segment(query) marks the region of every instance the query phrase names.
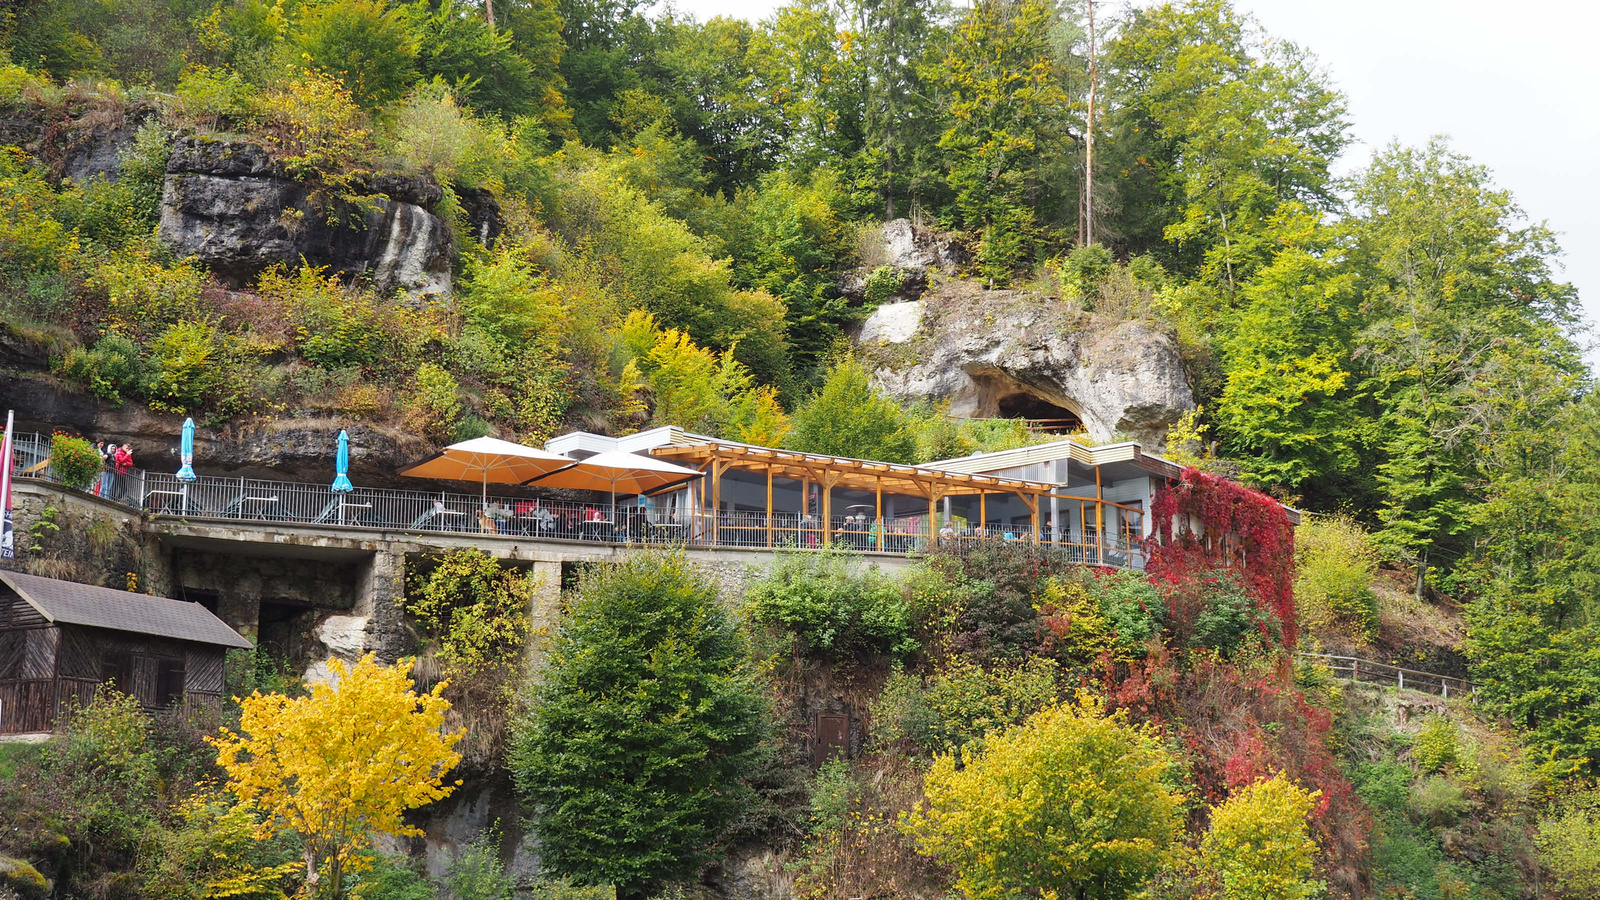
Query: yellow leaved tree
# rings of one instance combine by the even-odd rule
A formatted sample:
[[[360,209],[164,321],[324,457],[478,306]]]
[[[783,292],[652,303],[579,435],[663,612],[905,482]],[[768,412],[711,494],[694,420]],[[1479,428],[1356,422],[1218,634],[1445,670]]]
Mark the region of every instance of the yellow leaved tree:
[[[1324,888],[1312,878],[1316,845],[1308,832],[1307,819],[1321,794],[1300,788],[1280,773],[1270,779],[1261,780],[1241,790],[1211,811],[1211,828],[1202,842],[1201,863],[1220,877],[1223,900],[1305,900],[1320,894]]]
[[[368,868],[373,835],[417,836],[422,832],[401,819],[406,811],[447,797],[460,782],[444,784],[445,775],[461,760],[453,748],[466,731],[445,732],[444,717],[451,704],[440,696],[443,684],[422,695],[412,689],[409,661],[382,667],[369,653],[352,666],[329,659],[332,682],[313,685],[309,696],[295,698],[258,692],[242,700],[239,732],[222,729],[221,737],[210,739],[229,778],[228,789],[268,815],[257,834],[261,840],[286,827],[304,837],[307,880],[316,897],[335,900],[345,894],[345,876]]]
[[[980,745],[936,758],[925,779],[926,801],[903,823],[925,852],[955,870],[958,886],[970,900],[997,900],[1024,895],[1081,900],[1118,900],[1134,892],[1162,865],[1181,826],[1181,798],[1164,784],[1172,761],[1152,728],[1128,724],[1121,714],[1106,715],[1094,699],[1084,694],[1076,700],[1045,708],[1022,724],[988,736]]]

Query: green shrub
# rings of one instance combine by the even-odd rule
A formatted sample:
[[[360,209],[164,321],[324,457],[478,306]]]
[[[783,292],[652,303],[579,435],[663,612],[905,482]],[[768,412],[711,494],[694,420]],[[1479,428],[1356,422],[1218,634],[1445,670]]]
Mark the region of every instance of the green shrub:
[[[1553,806],[1539,822],[1535,838],[1540,860],[1548,871],[1553,874],[1563,897],[1600,897],[1600,790],[1591,790],[1573,794]]]
[[[748,588],[745,611],[753,623],[785,628],[793,632],[808,652],[846,654],[858,651],[882,652],[904,657],[918,646],[911,637],[908,609],[902,588],[876,570],[862,571],[859,558],[836,552],[810,553],[783,554],[764,579]]]
[[[58,271],[77,251],[76,241],[57,215],[58,198],[43,174],[18,147],[0,147],[0,271],[19,273]]]
[[[1342,516],[1310,518],[1298,527],[1295,535],[1297,576],[1294,589],[1302,630],[1310,635],[1336,628],[1366,642],[1376,637],[1378,626],[1378,600],[1370,585],[1379,565],[1377,550],[1364,530],[1352,520]]]
[[[885,748],[901,742],[927,758],[977,742],[989,733],[1015,725],[1059,699],[1062,684],[1059,667],[1050,660],[1036,657],[1020,664],[1005,664],[986,669],[968,660],[958,659],[926,680],[897,669],[872,707],[873,742]]]
[[[84,438],[57,431],[52,437],[51,448],[51,467],[64,484],[75,489],[85,489],[99,477],[103,468],[103,459],[91,442]]]
[[[453,438],[463,411],[459,384],[450,372],[432,363],[424,363],[417,369],[414,390],[407,404],[406,423],[409,428],[437,443],[447,443]]]
[[[137,344],[127,337],[111,332],[99,339],[92,349],[74,348],[65,359],[62,366],[62,374],[85,385],[92,393],[111,404],[120,405],[124,400],[138,395],[147,377],[145,364]]]
[[[1229,578],[1218,578],[1204,591],[1205,605],[1194,621],[1193,645],[1229,654],[1236,652],[1254,636],[1259,635],[1264,616],[1242,585]]]
[[[378,854],[371,868],[360,875],[358,887],[351,893],[365,900],[436,900],[436,894],[432,886],[424,876],[407,858],[388,854]]]
[[[1409,807],[1413,772],[1407,767],[1391,759],[1377,763],[1364,763],[1357,766],[1352,774],[1352,781],[1360,797],[1373,807],[1376,811],[1403,815]]]
[[[151,345],[149,373],[145,391],[152,408],[183,414],[202,408],[213,398],[214,391],[226,374],[222,365],[221,338],[215,326],[208,322],[185,320],[168,327]]]
[[[876,306],[889,300],[901,291],[904,285],[904,276],[900,269],[892,266],[880,266],[867,277],[864,287],[864,302],[870,306]]]
[[[851,773],[849,761],[842,757],[836,756],[825,761],[818,771],[810,795],[811,818],[810,822],[812,834],[827,834],[837,831],[842,825],[854,798],[858,791],[858,787]]]
[[[99,264],[90,283],[106,292],[106,323],[122,333],[140,336],[158,334],[166,327],[185,319],[201,317],[200,296],[206,281],[206,275],[192,259],[166,266],[141,249],[131,249],[113,255]]]
[[[1130,571],[1115,571],[1101,574],[1086,581],[1087,586],[1099,604],[1101,614],[1105,619],[1120,649],[1129,654],[1141,654],[1149,642],[1161,633],[1166,608],[1159,592],[1142,573]]]
[[[443,882],[453,900],[512,900],[516,883],[506,872],[498,854],[498,828],[491,828],[478,836],[450,862]]]
[[[398,98],[415,77],[416,41],[408,26],[403,11],[389,9],[376,0],[333,0],[307,8],[294,38],[296,60],[305,60],[311,67],[340,81],[356,103],[369,111]]]
[[[1422,823],[1432,827],[1441,827],[1453,824],[1475,805],[1461,785],[1443,776],[1435,775],[1423,779],[1413,787],[1411,802],[1412,814]]]
[[[1411,753],[1419,771],[1425,774],[1440,773],[1452,768],[1460,761],[1461,751],[1458,726],[1445,715],[1433,715],[1428,717],[1419,730]]]
[[[197,65],[191,67],[180,77],[176,90],[176,110],[181,121],[193,127],[216,130],[228,123],[246,118],[256,99],[255,89],[236,72]]]

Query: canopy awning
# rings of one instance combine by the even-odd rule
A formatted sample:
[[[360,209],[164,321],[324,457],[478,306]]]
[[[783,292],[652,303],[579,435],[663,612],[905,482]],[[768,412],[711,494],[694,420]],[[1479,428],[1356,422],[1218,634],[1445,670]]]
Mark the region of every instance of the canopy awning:
[[[491,437],[479,437],[448,446],[437,455],[399,473],[408,477],[445,480],[480,481],[486,492],[487,483],[506,484],[523,484],[578,465],[578,461],[543,450]]]
[[[600,453],[582,460],[568,460],[573,466],[531,479],[526,483],[534,486],[610,492],[620,494],[648,494],[669,490],[704,476],[703,472],[651,457],[617,450]]]

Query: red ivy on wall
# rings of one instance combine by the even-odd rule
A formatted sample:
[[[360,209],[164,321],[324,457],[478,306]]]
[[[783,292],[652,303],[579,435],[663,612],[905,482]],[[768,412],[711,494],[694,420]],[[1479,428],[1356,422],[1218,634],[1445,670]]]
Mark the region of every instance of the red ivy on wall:
[[[1147,548],[1147,573],[1153,578],[1175,586],[1210,570],[1227,567],[1237,570],[1257,604],[1278,618],[1285,645],[1292,648],[1297,640],[1293,587],[1295,577],[1293,528],[1282,506],[1265,494],[1194,468],[1186,468],[1177,481],[1160,489],[1152,501],[1152,514],[1155,528]]]

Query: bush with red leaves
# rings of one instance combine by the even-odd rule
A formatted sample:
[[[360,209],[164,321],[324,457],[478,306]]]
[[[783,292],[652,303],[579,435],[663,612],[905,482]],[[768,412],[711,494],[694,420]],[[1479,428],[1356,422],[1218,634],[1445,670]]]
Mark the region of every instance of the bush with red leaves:
[[[1151,507],[1156,529],[1148,543],[1147,573],[1157,581],[1174,587],[1191,582],[1203,572],[1226,567],[1237,571],[1255,602],[1281,626],[1283,645],[1292,648],[1297,640],[1293,587],[1295,576],[1293,528],[1282,506],[1266,495],[1220,477],[1188,467],[1177,481],[1158,490]],[[1277,637],[1263,630],[1264,639]]]

